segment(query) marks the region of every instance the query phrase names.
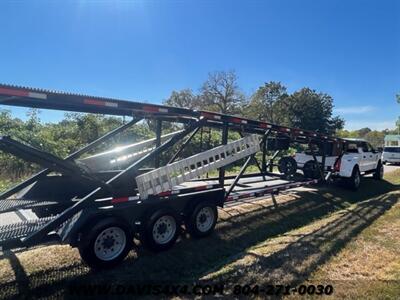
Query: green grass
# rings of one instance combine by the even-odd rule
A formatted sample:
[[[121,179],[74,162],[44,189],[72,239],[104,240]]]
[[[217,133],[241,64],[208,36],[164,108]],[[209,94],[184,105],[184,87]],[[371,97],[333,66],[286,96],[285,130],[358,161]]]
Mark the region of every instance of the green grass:
[[[10,180],[0,179],[0,193],[6,190],[7,189],[12,185],[12,181]]]
[[[377,182],[371,178],[365,178],[358,192],[347,191],[337,186],[322,187],[318,190],[303,191],[277,197],[279,205],[275,208],[270,199],[220,210],[220,219],[215,233],[209,237],[197,240],[189,238],[187,234],[183,234],[176,246],[167,252],[155,254],[144,249],[139,245],[129,256],[120,267],[109,271],[92,272],[81,263],[77,250],[69,247],[57,245],[32,249],[16,253],[8,252],[0,257],[0,296],[14,296],[21,294],[33,297],[40,295],[53,296],[62,296],[70,285],[89,283],[109,283],[158,282],[187,283],[197,282],[208,283],[224,282],[227,286],[235,284],[251,284],[284,283],[296,285],[304,282],[308,279],[319,280],[332,280],[330,276],[343,273],[345,266],[334,264],[336,258],[345,263],[345,259],[339,259],[344,251],[348,253],[345,257],[351,264],[351,253],[358,253],[362,245],[353,242],[364,235],[363,242],[381,247],[370,251],[388,250],[388,258],[397,246],[383,233],[392,234],[391,227],[384,229],[398,218],[397,214],[400,183],[400,171],[386,176],[384,181]],[[397,292],[395,288],[391,291],[382,284],[375,289],[384,289],[387,295]],[[388,269],[386,276],[397,276],[394,269]],[[386,237],[378,241],[373,240],[378,235]],[[376,257],[382,259],[381,255],[377,252]],[[381,223],[382,218],[387,218],[385,222]],[[361,257],[366,254],[360,254],[356,257]]]

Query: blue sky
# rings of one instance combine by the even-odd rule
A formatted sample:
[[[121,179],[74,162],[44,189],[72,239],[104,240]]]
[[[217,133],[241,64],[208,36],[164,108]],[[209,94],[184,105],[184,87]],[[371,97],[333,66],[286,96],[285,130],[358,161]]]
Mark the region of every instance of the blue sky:
[[[196,92],[207,77],[208,72],[235,69],[242,89],[248,96],[267,80],[281,81],[291,92],[305,86],[333,95],[337,114],[345,117],[347,129],[356,129],[367,126],[374,129],[394,128],[394,123],[400,112],[400,107],[395,100],[395,94],[400,92],[400,1],[335,0],[325,1],[304,0],[256,1],[100,1],[1,1],[0,6],[0,82],[5,83],[157,103],[168,97],[172,91],[190,87]],[[53,121],[61,117],[60,113],[42,111],[41,118],[45,121]],[[25,110],[12,108],[14,115],[23,117]]]

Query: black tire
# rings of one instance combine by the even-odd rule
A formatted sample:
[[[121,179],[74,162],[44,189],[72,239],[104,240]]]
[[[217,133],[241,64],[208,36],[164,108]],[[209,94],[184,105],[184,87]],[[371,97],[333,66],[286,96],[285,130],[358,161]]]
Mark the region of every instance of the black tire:
[[[213,231],[217,222],[218,216],[218,211],[216,206],[213,202],[205,201],[198,204],[193,210],[190,215],[186,218],[185,222],[186,228],[191,235],[196,238],[201,238],[210,235]]]
[[[384,167],[381,162],[378,162],[377,168],[376,169],[373,175],[373,178],[376,180],[381,180],[383,179],[384,171]]]
[[[305,178],[318,179],[321,177],[320,170],[320,164],[315,162],[316,161],[312,160],[307,162],[306,162],[303,167],[303,173]]]
[[[91,229],[82,233],[78,247],[79,252],[82,259],[88,266],[94,269],[106,269],[111,268],[123,261],[126,256],[132,248],[133,244],[133,234],[131,228],[126,224],[112,217],[107,217],[106,219],[94,221],[86,226]]]
[[[293,175],[296,173],[297,169],[297,164],[296,160],[292,157],[286,156],[288,157],[283,157],[279,160],[278,164],[278,168],[279,172],[288,176]]]
[[[347,179],[347,182],[348,186],[350,189],[355,191],[358,190],[359,187],[361,183],[361,175],[358,167],[356,165],[353,169],[351,177]]]
[[[148,219],[144,223],[144,227],[140,235],[140,239],[146,248],[157,252],[166,250],[172,247],[176,241],[179,235],[181,230],[180,223],[176,214],[173,210],[167,209],[160,209],[151,214]]]

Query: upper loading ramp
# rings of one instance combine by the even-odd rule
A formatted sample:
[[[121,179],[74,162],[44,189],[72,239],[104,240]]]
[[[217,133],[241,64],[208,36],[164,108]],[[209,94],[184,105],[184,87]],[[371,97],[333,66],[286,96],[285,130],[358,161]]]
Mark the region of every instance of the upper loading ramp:
[[[117,170],[122,169],[134,161],[139,159],[156,148],[156,138],[152,138],[147,140],[136,143],[115,148],[111,150],[97,154],[84,158],[77,160],[89,168],[91,172],[97,172],[107,170]],[[166,141],[167,139],[182,131],[178,131],[164,135],[162,135],[160,139],[161,143]]]
[[[235,116],[204,111],[197,111],[184,108],[171,107],[159,105],[106,98],[50,91],[39,89],[26,88],[0,84],[0,104],[17,106],[80,112],[125,116],[140,116],[173,120],[180,122],[186,122],[203,118],[206,120],[206,126],[217,127],[228,125],[230,128],[250,133],[256,133],[263,134],[267,129],[277,135],[287,137],[293,140],[306,143],[311,140],[318,141],[345,141],[335,137],[313,131],[304,130],[296,128],[291,128],[266,122],[253,120]]]

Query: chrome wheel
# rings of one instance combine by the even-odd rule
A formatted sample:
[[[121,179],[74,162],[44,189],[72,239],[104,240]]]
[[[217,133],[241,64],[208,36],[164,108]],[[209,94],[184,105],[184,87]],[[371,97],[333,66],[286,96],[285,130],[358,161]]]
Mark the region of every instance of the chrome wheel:
[[[110,261],[118,257],[125,249],[127,240],[126,235],[124,230],[118,227],[109,227],[102,231],[97,237],[94,244],[94,252],[97,258],[103,261]]]
[[[201,232],[205,232],[209,230],[213,225],[215,220],[214,210],[210,207],[206,206],[201,209],[198,213],[196,217],[196,223],[197,229]]]
[[[380,178],[381,180],[384,176],[384,167],[382,164],[380,167]]]
[[[174,237],[176,232],[177,227],[176,223],[175,218],[169,215],[166,215],[161,217],[154,223],[152,233],[154,241],[158,244],[166,244],[170,242]]]

